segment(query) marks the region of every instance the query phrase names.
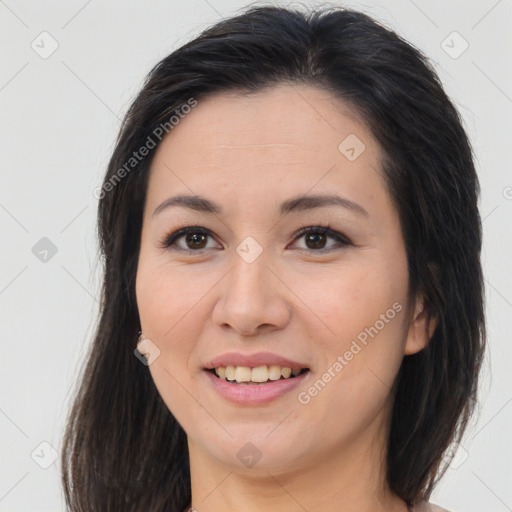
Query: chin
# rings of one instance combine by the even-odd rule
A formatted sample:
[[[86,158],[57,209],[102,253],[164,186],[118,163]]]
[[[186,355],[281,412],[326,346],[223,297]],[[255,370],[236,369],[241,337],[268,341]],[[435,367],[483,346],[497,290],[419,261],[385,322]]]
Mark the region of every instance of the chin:
[[[300,436],[299,428],[296,432],[291,432],[288,425],[279,433],[278,421],[273,423],[263,430],[259,424],[252,427],[246,424],[226,427],[233,437],[226,434],[214,439],[204,439],[199,443],[210,457],[216,460],[221,464],[233,471],[240,472],[257,473],[259,469],[267,476],[267,472],[279,472],[297,468],[297,461],[304,453],[304,436]]]

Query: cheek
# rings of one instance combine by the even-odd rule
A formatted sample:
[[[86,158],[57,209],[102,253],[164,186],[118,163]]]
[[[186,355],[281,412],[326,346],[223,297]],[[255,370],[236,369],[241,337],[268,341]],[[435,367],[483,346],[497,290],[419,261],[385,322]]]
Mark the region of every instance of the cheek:
[[[378,331],[386,334],[380,337],[399,340],[403,325],[403,317],[397,310],[405,309],[405,302],[407,298],[407,268],[405,262],[398,260],[392,265],[384,263],[372,255],[364,255],[360,259],[356,257],[354,261],[344,262],[338,267],[321,268],[308,278],[304,278],[304,272],[299,280],[290,275],[288,281],[293,281],[293,291],[317,318],[323,321],[325,335],[317,341],[322,341],[336,349],[343,349],[344,345],[362,333],[360,337],[364,340],[366,328],[376,325]]]
[[[197,340],[203,327],[199,318],[201,314],[201,297],[206,292],[199,286],[190,286],[190,282],[180,277],[180,273],[154,261],[150,263],[141,258],[137,275],[136,292],[141,325],[144,335],[155,343],[160,351],[159,355],[148,368],[154,383],[163,401],[180,424],[185,425],[196,422],[202,411],[195,407],[195,402],[190,393],[195,394],[191,372],[191,355]]]
[[[190,375],[188,371],[188,367],[193,339],[198,336],[194,331],[194,324],[186,324],[195,298],[189,295],[187,289],[177,293],[180,288],[175,279],[170,279],[171,274],[155,266],[151,267],[141,260],[137,276],[136,291],[141,327],[145,337],[150,339],[158,348],[159,354],[148,368],[157,390],[165,404],[180,424],[187,424],[194,419],[187,416],[191,412],[190,396],[184,391],[190,388]],[[186,416],[182,416],[185,410]]]
[[[157,388],[165,402],[170,396],[175,396],[180,384],[186,386],[190,378],[190,357],[202,328],[201,296],[205,294],[198,279],[197,286],[192,286],[180,277],[180,273],[154,260],[150,262],[141,258],[137,275],[136,289],[137,301],[142,331],[160,350],[159,356],[149,367]]]
[[[329,329],[313,337],[315,350],[322,354],[322,362],[316,376],[320,380],[303,401],[321,394],[325,397],[317,401],[318,408],[335,404],[339,410],[365,410],[375,412],[375,408],[381,407],[390,391],[404,354],[406,327],[405,317],[407,294],[406,263],[402,256],[391,265],[378,262],[374,264],[345,266],[341,272],[329,271],[327,276],[314,279],[315,286],[298,290],[298,295],[308,293],[306,302]],[[328,417],[328,414],[319,414],[319,417]]]
[[[163,343],[172,343],[178,338],[182,338],[175,333],[181,333],[185,328],[189,329],[195,326],[200,327],[200,322],[190,322],[192,315],[196,321],[201,309],[201,299],[211,286],[212,277],[202,271],[194,272],[193,282],[191,282],[191,272],[184,267],[173,267],[157,258],[140,258],[136,286],[137,303],[143,331],[149,337],[153,337]]]

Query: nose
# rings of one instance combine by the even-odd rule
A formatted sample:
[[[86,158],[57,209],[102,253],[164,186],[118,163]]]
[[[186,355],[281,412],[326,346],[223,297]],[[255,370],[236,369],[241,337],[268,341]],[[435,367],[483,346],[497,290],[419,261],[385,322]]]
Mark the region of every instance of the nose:
[[[230,328],[243,336],[253,336],[268,331],[283,329],[290,322],[291,312],[291,305],[288,299],[289,295],[287,288],[277,276],[275,271],[264,256],[265,251],[256,260],[250,263],[246,261],[236,253],[233,256],[230,269],[225,278],[221,282],[218,291],[219,295],[212,314],[212,319],[214,323],[224,329]]]

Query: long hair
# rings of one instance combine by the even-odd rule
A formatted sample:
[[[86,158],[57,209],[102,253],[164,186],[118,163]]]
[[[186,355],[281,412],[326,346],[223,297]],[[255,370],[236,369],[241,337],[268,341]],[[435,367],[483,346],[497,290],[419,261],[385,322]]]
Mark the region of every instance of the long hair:
[[[70,407],[61,458],[64,495],[70,512],[182,511],[190,502],[191,490],[186,434],[164,404],[147,369],[134,355],[139,324],[135,285],[144,204],[150,166],[155,150],[134,163],[132,154],[151,140],[158,147],[162,125],[169,131],[170,119],[190,104],[218,92],[252,93],[282,83],[305,84],[326,90],[352,107],[364,120],[383,150],[382,171],[400,219],[408,260],[410,292],[423,294],[428,312],[437,318],[437,326],[428,346],[415,355],[405,356],[398,374],[387,451],[387,481],[390,489],[410,505],[428,497],[442,472],[448,446],[461,439],[475,404],[479,372],[484,350],[483,278],[480,261],[481,223],[477,206],[479,187],[469,142],[456,109],[445,93],[427,58],[397,35],[362,13],[340,8],[327,8],[306,12],[279,7],[253,7],[238,15],[221,21],[163,59],[150,71],[142,88],[125,116],[102,186],[98,210],[98,231],[104,268],[99,322]]]

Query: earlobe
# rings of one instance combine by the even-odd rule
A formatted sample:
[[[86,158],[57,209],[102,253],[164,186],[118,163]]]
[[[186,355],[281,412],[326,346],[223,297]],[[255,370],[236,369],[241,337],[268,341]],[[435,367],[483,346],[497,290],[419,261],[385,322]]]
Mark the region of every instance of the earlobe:
[[[404,353],[406,355],[414,354],[422,350],[427,346],[433,335],[437,324],[437,319],[425,305],[423,297],[419,297],[416,302],[414,314],[412,315],[406,342]]]

